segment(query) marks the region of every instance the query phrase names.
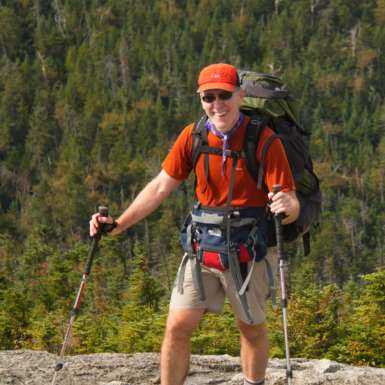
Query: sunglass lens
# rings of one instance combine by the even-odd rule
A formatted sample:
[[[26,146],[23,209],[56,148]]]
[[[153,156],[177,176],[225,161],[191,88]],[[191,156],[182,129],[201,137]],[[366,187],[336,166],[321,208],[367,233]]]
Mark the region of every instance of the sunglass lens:
[[[228,100],[232,97],[233,93],[231,92],[225,91],[218,94],[219,99],[224,100]]]
[[[210,94],[206,94],[202,96],[202,100],[207,103],[212,103],[216,99],[215,95]]]
[[[224,100],[228,100],[232,97],[233,93],[232,92],[224,91],[223,92],[216,94],[218,95],[210,94],[206,94],[201,97],[202,100],[207,103],[213,103],[218,96],[218,99],[224,101]]]

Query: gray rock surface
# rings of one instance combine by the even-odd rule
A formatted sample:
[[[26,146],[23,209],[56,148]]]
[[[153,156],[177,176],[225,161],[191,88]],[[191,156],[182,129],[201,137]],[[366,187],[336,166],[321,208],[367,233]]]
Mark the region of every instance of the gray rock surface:
[[[65,357],[65,366],[58,372],[56,385],[146,385],[159,384],[159,355],[154,353],[116,354],[103,353]],[[362,367],[354,367],[327,360],[316,360],[292,359],[292,365],[294,372],[293,385],[385,385],[385,369]],[[44,352],[25,350],[16,351],[0,351],[0,385],[50,385],[53,377],[57,356]],[[239,358],[226,355],[220,356],[192,356],[190,372],[185,385],[198,385],[219,384],[242,385]],[[285,385],[285,360],[272,359],[269,363],[266,385]]]

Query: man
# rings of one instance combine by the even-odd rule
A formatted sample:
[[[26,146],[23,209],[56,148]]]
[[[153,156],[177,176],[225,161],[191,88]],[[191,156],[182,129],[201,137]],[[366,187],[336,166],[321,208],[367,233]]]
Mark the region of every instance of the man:
[[[224,271],[205,266],[200,266],[200,277],[204,291],[204,297],[195,285],[193,275],[194,267],[185,270],[184,278],[181,282],[183,290],[178,290],[177,284],[173,291],[165,334],[161,352],[161,385],[182,385],[188,373],[190,353],[190,339],[200,320],[206,311],[220,311],[226,294],[235,313],[241,336],[241,360],[245,384],[263,385],[268,358],[268,344],[265,320],[265,301],[269,294],[269,280],[266,266],[277,267],[277,257],[271,248],[268,255],[254,264],[243,302],[228,270]],[[194,168],[196,176],[196,200],[204,207],[213,208],[264,208],[268,203],[273,214],[285,213],[284,225],[296,220],[300,209],[289,165],[281,142],[275,139],[270,146],[265,161],[264,183],[270,192],[273,185],[279,184],[283,189],[275,194],[259,190],[252,176],[247,172],[244,159],[240,159],[236,165],[226,156],[209,155],[209,180],[204,156],[199,156],[194,166],[192,159],[192,123],[182,131],[162,165],[162,170],[139,194],[133,202],[114,223],[114,227],[110,234],[115,235],[130,227],[154,211],[166,197],[180,185]],[[250,119],[239,111],[244,92],[240,87],[236,68],[228,64],[219,63],[203,68],[198,79],[198,92],[203,110],[207,116],[208,145],[223,150],[222,154],[228,154],[228,150],[241,151],[246,130]],[[104,218],[94,213],[90,222],[90,236],[95,235],[101,223],[112,223],[112,217]],[[262,132],[256,155],[258,159],[261,155],[262,145],[273,132],[268,127]],[[233,188],[229,189],[230,178],[233,180]],[[194,260],[189,260],[187,264],[195,264]]]

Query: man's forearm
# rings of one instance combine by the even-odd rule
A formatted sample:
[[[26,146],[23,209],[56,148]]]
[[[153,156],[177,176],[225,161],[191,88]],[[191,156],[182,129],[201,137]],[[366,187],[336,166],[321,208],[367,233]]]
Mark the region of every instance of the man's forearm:
[[[158,208],[165,198],[167,198],[170,193],[177,188],[180,182],[167,176],[162,172],[144,187],[144,188],[138,195],[132,203],[116,221],[118,226],[110,233],[113,235],[119,234],[126,229],[132,226],[149,215]]]

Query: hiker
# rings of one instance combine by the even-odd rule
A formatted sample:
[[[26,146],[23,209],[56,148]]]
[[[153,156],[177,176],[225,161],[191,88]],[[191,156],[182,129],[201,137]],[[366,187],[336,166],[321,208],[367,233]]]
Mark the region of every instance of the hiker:
[[[172,292],[168,317],[161,353],[161,385],[182,385],[188,373],[190,354],[190,338],[206,311],[221,312],[226,295],[235,314],[241,337],[241,361],[245,384],[264,384],[265,372],[268,360],[268,344],[265,320],[265,302],[271,293],[272,275],[277,269],[277,259],[275,248],[271,247],[266,252],[264,219],[267,205],[272,214],[284,214],[283,224],[293,223],[299,215],[300,206],[295,191],[294,182],[281,140],[274,140],[266,153],[264,168],[264,184],[269,192],[258,188],[255,181],[246,169],[245,160],[237,155],[241,152],[244,137],[251,118],[239,111],[244,92],[240,87],[236,68],[230,64],[217,63],[203,68],[199,74],[197,91],[204,111],[207,116],[205,123],[209,147],[217,149],[216,153],[202,154],[197,158],[194,170],[192,157],[193,123],[183,129],[163,163],[161,172],[144,187],[132,203],[116,221],[109,217],[102,217],[97,213],[90,219],[90,236],[96,235],[101,222],[112,224],[110,234],[117,235],[152,213],[188,176],[193,169],[196,176],[195,194],[196,200],[192,213],[183,230],[186,253],[178,273],[177,282]],[[243,237],[253,257],[244,264],[237,260],[233,237]],[[218,253],[207,252],[202,245],[208,240],[218,240],[222,243]],[[262,132],[256,154],[257,158],[261,158],[262,143],[273,133],[267,126]],[[271,193],[273,185],[281,185],[281,191],[275,194]],[[228,264],[229,268],[222,269],[221,264]],[[199,253],[202,263],[196,261]]]

